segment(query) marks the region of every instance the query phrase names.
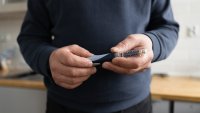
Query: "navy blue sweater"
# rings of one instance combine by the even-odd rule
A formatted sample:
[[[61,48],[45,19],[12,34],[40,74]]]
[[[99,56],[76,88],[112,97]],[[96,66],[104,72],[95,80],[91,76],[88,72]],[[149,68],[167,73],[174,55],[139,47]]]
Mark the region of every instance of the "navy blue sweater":
[[[68,107],[88,112],[97,113],[111,112],[125,109],[140,102],[149,95],[150,90],[149,89],[151,76],[150,69],[144,72],[140,72],[130,76],[125,76],[103,69],[99,66],[97,73],[77,88],[73,90],[68,90],[58,86],[52,80],[48,62],[49,61],[49,57],[53,50],[65,46],[73,44],[77,44],[95,54],[101,54],[109,52],[110,48],[114,46],[125,38],[130,34],[141,33],[146,34],[153,41],[153,47],[154,57],[152,63],[164,59],[168,56],[175,46],[177,41],[179,25],[174,20],[170,4],[170,0],[28,0],[28,9],[22,27],[21,31],[18,37],[18,41],[22,53],[26,61],[33,70],[44,75],[49,97],[61,104]]]

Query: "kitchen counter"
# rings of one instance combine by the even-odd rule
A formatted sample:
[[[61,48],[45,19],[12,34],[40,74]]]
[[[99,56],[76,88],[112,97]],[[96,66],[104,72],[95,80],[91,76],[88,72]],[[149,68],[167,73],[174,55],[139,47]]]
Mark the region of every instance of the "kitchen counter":
[[[42,90],[46,89],[43,82],[42,83],[43,78],[44,77],[30,70],[14,69],[12,70],[11,70],[5,73],[6,72],[2,73],[0,71],[0,86],[3,87],[12,87],[21,88],[38,89]]]
[[[179,101],[183,101],[200,102],[200,80],[199,78],[187,77],[178,77],[168,76],[164,77],[160,76],[154,76],[152,77],[151,90],[152,97],[153,99],[172,100]],[[0,86],[3,87],[7,87],[26,88],[34,89],[45,90],[46,89],[41,77],[43,77],[40,75],[36,75],[38,76],[34,76],[20,79],[0,79]],[[39,80],[38,78],[39,76]]]
[[[200,80],[199,78],[191,77],[184,77],[178,76],[180,77],[172,76],[155,76],[152,78],[151,87],[151,91],[152,97],[153,99],[164,100],[168,100],[169,102],[169,113],[174,113],[175,103],[175,101],[195,102],[200,102]]]
[[[200,102],[200,78],[192,77],[170,76],[162,77],[158,76],[154,76],[152,79],[151,86],[151,91],[153,98],[157,99],[179,101],[185,101],[196,102]]]
[[[200,78],[186,77],[166,76],[157,76],[157,75],[152,77],[151,87],[151,91],[152,99],[157,100],[168,100],[169,102],[169,113],[174,113],[174,101],[179,101],[196,102],[200,102]],[[46,90],[45,86],[42,80],[42,76],[40,75],[32,75],[34,76],[29,76],[18,79],[16,77],[15,79],[7,78],[0,79],[0,87],[9,87],[24,88],[40,90]]]
[[[35,81],[31,80],[25,80],[11,79],[0,79],[0,86],[3,87],[1,86],[5,87],[9,87],[24,88],[32,89],[45,90],[46,89],[43,82],[40,80],[39,81],[33,80]]]

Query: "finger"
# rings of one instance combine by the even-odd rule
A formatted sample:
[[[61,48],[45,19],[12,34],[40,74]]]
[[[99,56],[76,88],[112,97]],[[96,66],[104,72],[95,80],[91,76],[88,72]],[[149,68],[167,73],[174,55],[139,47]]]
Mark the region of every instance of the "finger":
[[[77,85],[72,85],[64,83],[59,83],[58,85],[64,88],[69,89],[74,89],[81,85],[83,83],[75,84]]]
[[[87,80],[90,76],[88,75],[89,76],[77,77],[69,77],[64,75],[58,74],[55,76],[54,77],[55,81],[60,82],[61,82],[71,85],[75,85],[83,82]]]
[[[71,85],[79,84],[87,80],[90,76],[85,76],[83,77],[70,77],[72,78],[67,77],[65,82]]]
[[[57,72],[61,74],[66,76],[77,77],[85,76],[92,75],[96,73],[96,67],[86,68],[80,68],[74,67],[62,66]]]
[[[151,68],[151,63],[148,63],[144,65],[143,68],[139,69],[139,72],[143,72],[150,68]]]
[[[123,57],[118,57],[113,59],[112,62],[114,64],[118,66],[131,69],[135,69],[140,67],[145,64],[149,62],[151,62],[151,60],[146,56],[148,55],[142,55],[144,56],[132,57],[125,58]]]
[[[69,67],[65,70],[69,73],[65,73],[66,76],[77,77],[85,76],[92,75],[96,73],[96,67],[88,68],[79,68],[73,67]]]
[[[146,69],[151,68],[151,62],[150,62],[146,64]]]
[[[120,53],[125,52],[134,48],[138,46],[139,44],[140,46],[140,40],[137,40],[135,35],[129,35],[129,36],[119,43],[114,47],[111,48],[111,51],[114,52]]]
[[[61,58],[60,57],[60,62],[65,65],[68,66],[78,67],[82,68],[87,67],[92,67],[92,63],[93,65],[92,61],[87,58],[78,56],[68,51],[61,53],[63,54]]]
[[[78,45],[75,44],[73,45],[68,46],[69,50],[74,54],[78,56],[85,57],[87,58],[88,57],[92,56],[92,53],[91,53],[87,50],[83,48]]]
[[[138,71],[137,69],[129,69],[121,67],[120,67],[109,62],[105,62],[104,64],[103,62],[103,66],[102,64],[103,68],[104,68],[112,71],[117,73],[124,74],[132,74]]]
[[[151,66],[151,62],[149,62],[143,65],[144,66],[139,67],[136,69],[134,70],[137,72],[143,72],[150,68]]]

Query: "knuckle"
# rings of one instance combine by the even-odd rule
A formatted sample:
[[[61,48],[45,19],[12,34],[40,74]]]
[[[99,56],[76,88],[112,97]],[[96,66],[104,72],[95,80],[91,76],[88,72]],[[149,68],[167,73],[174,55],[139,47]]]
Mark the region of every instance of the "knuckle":
[[[62,55],[63,56],[68,57],[72,54],[71,53],[70,51],[66,49],[65,51],[61,53]]]
[[[72,86],[69,86],[66,88],[71,90],[75,88]]]
[[[85,73],[81,73],[84,75],[88,75],[92,74],[92,70],[91,69],[87,69],[83,72]]]
[[[75,59],[71,58],[73,57],[69,57],[66,59],[66,63],[70,63],[68,64],[71,65],[76,62]]]
[[[57,56],[59,53],[60,49],[57,49],[53,51],[51,55],[53,57]]]
[[[86,75],[91,75],[95,73],[96,71],[96,69],[94,68],[90,68],[92,69],[88,69],[86,73],[88,74]]]
[[[54,79],[55,84],[60,85],[58,86],[62,86],[62,85],[59,81],[55,80]]]
[[[52,73],[52,78],[55,80],[59,79],[58,78],[56,74]]]
[[[74,78],[71,78],[71,84],[76,84],[77,82],[78,81]]]
[[[56,81],[55,82],[57,85],[67,89],[73,89],[73,86],[72,88],[73,85],[71,85],[64,83]]]
[[[133,74],[133,71],[131,70],[127,70],[126,73],[128,75]]]
[[[133,37],[132,33],[131,35],[128,35],[127,39],[132,39]]]
[[[139,68],[143,66],[147,63],[146,59],[142,59],[140,60],[135,62],[134,66],[135,70],[137,68]]]
[[[125,42],[126,41],[123,41],[119,43],[122,47],[126,47],[127,46]]]
[[[55,64],[51,64],[50,67],[51,71],[55,72],[57,70],[57,66]]]
[[[85,81],[91,76],[87,76],[82,80]]]
[[[58,80],[58,77],[56,75],[52,74],[52,78],[56,81]]]
[[[59,57],[64,55],[63,52],[64,54],[63,49],[58,49],[54,51],[56,52],[53,53],[53,55],[55,58],[59,58]]]
[[[128,36],[127,39],[132,40],[136,39],[135,38],[135,35],[132,34]]]
[[[72,48],[76,48],[80,47],[76,44],[71,45]]]
[[[74,85],[70,85],[69,84],[68,89],[74,89],[79,86]]]
[[[140,66],[139,62],[138,64],[137,62],[134,66],[135,69],[139,68]]]
[[[74,89],[73,85],[71,85],[64,83],[60,83],[59,86],[60,86],[67,89]]]
[[[77,70],[73,69],[69,70],[70,75],[74,77],[75,76],[77,75]]]
[[[59,84],[63,81],[61,77],[56,75],[51,77],[53,78],[53,79],[56,84]]]

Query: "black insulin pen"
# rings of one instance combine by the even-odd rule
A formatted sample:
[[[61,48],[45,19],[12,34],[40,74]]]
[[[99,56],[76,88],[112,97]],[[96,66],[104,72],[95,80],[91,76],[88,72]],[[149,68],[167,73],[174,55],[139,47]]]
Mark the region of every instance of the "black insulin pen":
[[[141,55],[146,54],[147,50],[145,49],[134,49],[136,50],[132,50],[122,53],[110,53],[99,55],[94,55],[88,58],[93,62],[93,66],[97,66],[101,64],[106,61],[111,61],[113,58],[118,57],[128,57],[139,56],[143,56]]]

